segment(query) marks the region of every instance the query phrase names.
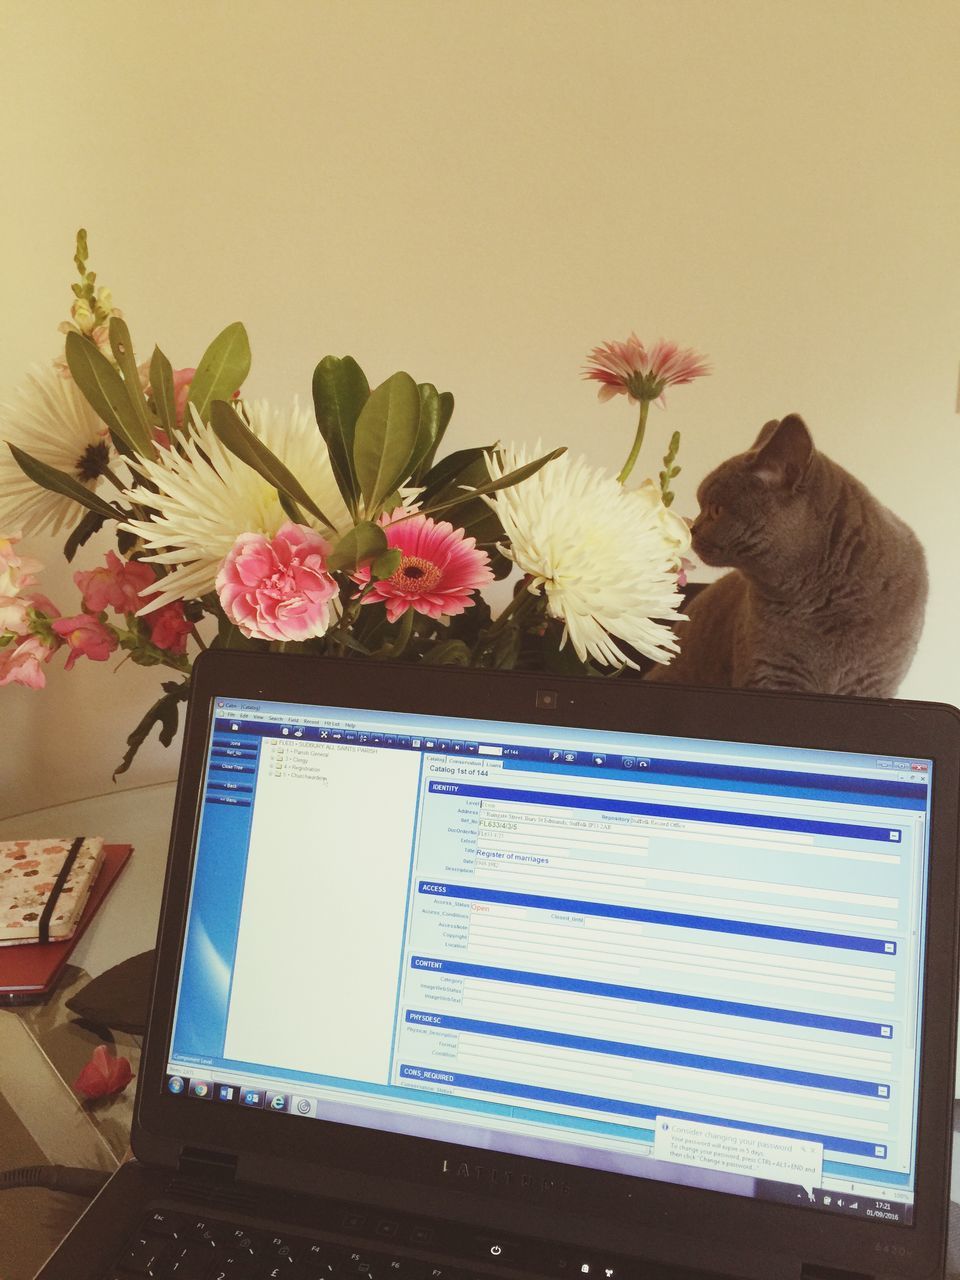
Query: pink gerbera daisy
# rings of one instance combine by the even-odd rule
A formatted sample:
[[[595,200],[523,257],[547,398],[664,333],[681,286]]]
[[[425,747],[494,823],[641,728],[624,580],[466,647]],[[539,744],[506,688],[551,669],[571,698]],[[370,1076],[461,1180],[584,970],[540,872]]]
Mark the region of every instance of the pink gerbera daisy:
[[[411,516],[399,509],[380,518],[389,546],[402,552],[400,564],[390,577],[377,581],[364,599],[364,603],[385,602],[388,621],[395,622],[410,608],[433,618],[461,613],[474,602],[470,597],[474,591],[493,580],[488,554],[476,548],[476,540],[446,522],[437,522],[424,515]],[[361,569],[356,576],[356,581],[365,583],[370,580],[370,569]]]
[[[598,393],[599,400],[605,401],[618,394],[625,394],[634,402],[661,399],[666,386],[685,383],[712,371],[705,359],[692,349],[679,347],[676,343],[660,340],[648,350],[634,332],[623,342],[607,342],[593,349],[588,356],[589,363],[584,369],[584,377],[601,383]]]

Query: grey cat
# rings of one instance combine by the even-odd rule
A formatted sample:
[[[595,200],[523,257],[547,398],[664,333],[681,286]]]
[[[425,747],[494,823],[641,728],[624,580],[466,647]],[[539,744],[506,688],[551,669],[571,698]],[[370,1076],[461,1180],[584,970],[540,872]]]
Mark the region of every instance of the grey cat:
[[[912,531],[848,472],[816,450],[810,432],[798,414],[766,423],[751,450],[725,461],[704,479],[698,490],[700,513],[692,527],[694,551],[708,566],[731,566],[734,570],[706,587],[688,605],[689,621],[677,626],[682,651],[670,665],[658,667],[646,678],[662,682],[892,697],[907,671],[919,641],[927,594],[927,576],[923,548]]]

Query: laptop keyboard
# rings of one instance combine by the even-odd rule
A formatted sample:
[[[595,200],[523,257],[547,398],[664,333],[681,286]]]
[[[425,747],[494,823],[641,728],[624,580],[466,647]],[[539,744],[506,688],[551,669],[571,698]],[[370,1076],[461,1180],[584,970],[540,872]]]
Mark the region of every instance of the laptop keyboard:
[[[181,1211],[158,1209],[150,1210],[102,1280],[257,1280],[490,1280],[503,1266],[516,1273],[581,1280],[584,1275],[624,1280],[723,1280],[717,1275],[653,1263],[620,1265],[613,1259],[603,1260],[614,1265],[581,1264],[565,1250],[549,1258],[541,1252],[551,1246],[527,1244],[521,1257],[510,1242],[491,1246],[488,1267],[465,1260],[453,1263],[428,1260],[390,1249],[386,1241],[354,1244],[322,1241],[293,1232],[251,1228],[244,1225]]]
[[[154,1210],[147,1214],[139,1230],[124,1249],[113,1268],[105,1273],[104,1280],[133,1280],[134,1276],[157,1280],[348,1280],[467,1280],[482,1280],[484,1272],[460,1265],[449,1266],[386,1251],[381,1248],[322,1242],[293,1234],[250,1229],[228,1222],[167,1210]]]

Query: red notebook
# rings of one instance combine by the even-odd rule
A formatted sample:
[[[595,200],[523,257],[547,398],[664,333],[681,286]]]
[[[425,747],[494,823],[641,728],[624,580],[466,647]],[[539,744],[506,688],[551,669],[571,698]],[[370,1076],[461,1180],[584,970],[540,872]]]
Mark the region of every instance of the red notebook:
[[[47,943],[28,943],[0,948],[0,1005],[40,1002],[47,998],[55,985],[73,950],[132,853],[132,845],[105,845],[103,851],[103,863],[92,887],[73,936],[67,940]]]

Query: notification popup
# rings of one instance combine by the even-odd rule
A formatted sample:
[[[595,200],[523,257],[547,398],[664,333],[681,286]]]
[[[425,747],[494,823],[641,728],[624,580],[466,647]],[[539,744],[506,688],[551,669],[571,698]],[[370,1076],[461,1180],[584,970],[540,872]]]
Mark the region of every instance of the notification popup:
[[[813,1190],[820,1185],[822,1173],[823,1145],[815,1142],[694,1122],[667,1116],[658,1116],[655,1123],[654,1159],[800,1186],[814,1202]]]

